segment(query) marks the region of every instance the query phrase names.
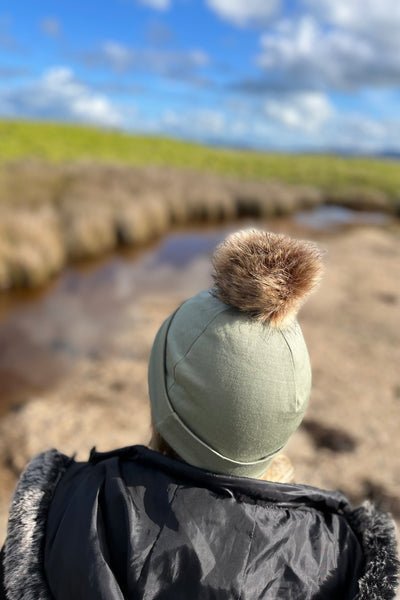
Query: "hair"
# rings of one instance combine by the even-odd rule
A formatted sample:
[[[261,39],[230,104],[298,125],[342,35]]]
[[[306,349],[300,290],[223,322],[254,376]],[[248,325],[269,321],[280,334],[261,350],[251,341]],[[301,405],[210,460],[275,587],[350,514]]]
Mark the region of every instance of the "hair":
[[[150,448],[162,454],[170,457],[175,459],[182,460],[178,455],[165,440],[157,430],[152,421],[151,426],[151,438],[149,444]]]

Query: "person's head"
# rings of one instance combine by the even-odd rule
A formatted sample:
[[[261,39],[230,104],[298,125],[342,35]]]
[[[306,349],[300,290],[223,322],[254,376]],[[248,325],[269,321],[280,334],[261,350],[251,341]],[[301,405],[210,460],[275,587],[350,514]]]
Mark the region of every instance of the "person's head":
[[[217,473],[259,478],[266,470],[271,460],[284,446],[303,418],[311,390],[311,371],[307,349],[296,316],[298,309],[319,281],[322,271],[321,253],[313,243],[295,240],[283,235],[248,229],[231,235],[216,249],[213,258],[214,288],[199,293],[182,304],[162,325],[153,344],[149,366],[149,390],[153,428],[153,448],[179,457],[190,464]]]

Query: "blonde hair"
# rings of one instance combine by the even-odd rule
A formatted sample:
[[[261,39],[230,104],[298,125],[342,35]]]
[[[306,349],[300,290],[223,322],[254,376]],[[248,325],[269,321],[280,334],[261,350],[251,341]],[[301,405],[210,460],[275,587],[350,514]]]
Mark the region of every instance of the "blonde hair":
[[[151,438],[149,444],[150,448],[162,454],[170,457],[176,459],[182,460],[166,441],[164,439],[156,429],[153,422],[151,424]]]

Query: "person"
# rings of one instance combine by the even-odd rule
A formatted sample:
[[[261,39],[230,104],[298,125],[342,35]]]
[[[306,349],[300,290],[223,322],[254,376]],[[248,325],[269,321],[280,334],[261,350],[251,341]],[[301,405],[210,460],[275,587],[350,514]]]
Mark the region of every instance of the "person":
[[[30,462],[18,482],[11,507],[3,559],[4,577],[3,597],[9,600],[114,600],[131,599],[162,600],[318,600],[381,600],[395,598],[399,567],[393,521],[368,502],[354,510],[344,495],[301,484],[274,482],[263,478],[305,415],[311,387],[311,370],[306,345],[295,314],[319,282],[322,271],[321,253],[314,243],[295,240],[283,235],[248,229],[231,235],[216,250],[213,258],[214,286],[182,303],[162,325],[154,341],[149,364],[149,391],[153,426],[152,449],[138,445],[102,453],[93,449],[87,462],[78,462],[54,449],[41,454]]]

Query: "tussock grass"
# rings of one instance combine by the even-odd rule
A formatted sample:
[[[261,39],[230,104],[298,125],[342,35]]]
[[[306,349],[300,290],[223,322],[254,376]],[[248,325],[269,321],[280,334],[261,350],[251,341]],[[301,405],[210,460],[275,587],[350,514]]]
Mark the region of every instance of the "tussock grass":
[[[62,268],[65,262],[66,254],[57,217],[52,209],[48,207],[42,207],[36,211],[19,209],[12,211],[3,209],[0,213],[0,288],[21,287],[33,287],[43,283]]]
[[[158,138],[147,138],[75,126],[2,121],[0,125],[0,289],[40,285],[63,267],[68,261],[101,255],[119,245],[139,246],[164,233],[174,224],[182,225],[195,222],[216,222],[248,216],[266,218],[291,214],[297,210],[316,206],[322,203],[333,203],[352,208],[378,210],[400,214],[400,175],[396,163],[379,161],[317,156],[288,156],[224,150]]]
[[[95,257],[110,250],[116,246],[116,234],[112,220],[112,213],[109,207],[92,205],[85,200],[71,210],[65,212],[62,217],[63,229],[63,234],[67,255],[72,259],[79,259]]]

